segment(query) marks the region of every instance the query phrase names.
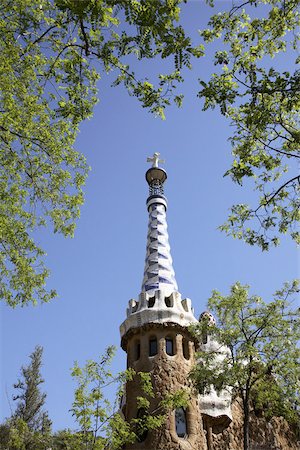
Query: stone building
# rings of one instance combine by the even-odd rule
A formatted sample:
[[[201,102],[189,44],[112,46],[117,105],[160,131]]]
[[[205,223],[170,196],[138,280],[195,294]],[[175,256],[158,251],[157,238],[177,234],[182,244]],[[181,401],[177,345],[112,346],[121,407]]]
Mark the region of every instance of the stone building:
[[[150,407],[154,411],[160,401],[167,393],[173,393],[179,389],[186,389],[191,394],[188,408],[179,408],[169,414],[165,425],[159,429],[143,434],[137,443],[124,447],[129,450],[201,450],[209,448],[209,436],[212,432],[212,426],[219,426],[219,432],[227,427],[231,421],[230,395],[225,393],[219,397],[214,391],[210,396],[201,398],[191,390],[188,375],[195,361],[195,350],[199,344],[189,331],[188,326],[196,321],[190,299],[181,297],[175,277],[170,250],[166,219],[167,201],[164,195],[164,184],[168,175],[159,165],[159,154],[155,153],[153,157],[147,159],[154,164],[146,173],[146,179],[150,189],[147,204],[149,218],[144,276],[141,291],[138,300],[130,299],[127,311],[127,317],[120,327],[121,345],[127,354],[127,366],[139,371],[151,373],[155,396]],[[139,416],[144,412],[137,408],[136,397],[141,394],[139,383],[136,379],[126,385],[126,400],[121,408],[127,421]],[[204,349],[215,344],[208,339],[202,344]]]

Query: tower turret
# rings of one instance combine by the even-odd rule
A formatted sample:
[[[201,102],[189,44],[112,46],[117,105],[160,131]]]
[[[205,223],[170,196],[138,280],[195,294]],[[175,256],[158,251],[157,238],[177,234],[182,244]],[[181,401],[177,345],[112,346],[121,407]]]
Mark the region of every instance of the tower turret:
[[[199,450],[205,449],[205,439],[199,405],[199,398],[192,390],[188,379],[188,375],[195,362],[195,350],[198,343],[187,327],[196,320],[190,299],[182,299],[176,282],[170,250],[166,216],[167,206],[167,200],[164,194],[164,184],[167,178],[167,173],[158,164],[164,162],[159,159],[159,153],[154,153],[153,157],[148,159],[152,166],[146,173],[146,178],[149,188],[149,195],[147,199],[147,208],[149,217],[144,275],[140,294],[137,300],[131,298],[127,310],[127,317],[120,327],[121,339],[121,346],[127,353],[127,366],[134,368],[138,372],[151,372],[155,397],[151,401],[151,409],[155,410],[160,400],[168,394],[183,389],[188,391],[190,395],[190,401],[187,408],[179,408],[169,413],[165,427],[143,434],[139,442],[124,447],[129,450],[181,450],[188,449]],[[126,401],[122,409],[127,421],[140,416],[140,412],[137,406],[137,397],[142,395],[138,379],[128,383],[126,387]]]

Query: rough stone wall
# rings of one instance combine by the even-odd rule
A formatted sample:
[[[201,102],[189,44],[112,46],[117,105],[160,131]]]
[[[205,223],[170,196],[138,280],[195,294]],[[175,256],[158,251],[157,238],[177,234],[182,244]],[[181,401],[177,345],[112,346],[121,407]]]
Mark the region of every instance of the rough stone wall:
[[[250,425],[250,450],[300,450],[300,442],[295,433],[288,424],[282,417],[275,417],[267,421],[264,417],[256,417],[253,412],[251,416]],[[232,406],[233,420],[229,427],[222,432],[219,432],[222,430],[213,429],[213,450],[243,450],[243,415],[242,410],[236,401]]]
[[[151,371],[155,395],[151,405],[152,410],[156,409],[160,401],[166,394],[175,392],[179,389],[185,388],[189,390],[188,374],[194,362],[194,343],[186,330],[170,325],[150,326],[141,330],[138,334],[132,336],[127,342],[128,360],[128,366],[133,368],[137,371]],[[171,412],[167,417],[165,425],[159,429],[149,432],[144,442],[125,446],[126,450],[206,450],[205,436],[200,417],[198,398],[196,394],[191,400],[186,411],[187,429],[187,437],[181,438],[177,436],[175,424],[175,413]],[[129,420],[137,415],[136,397],[141,394],[139,384],[134,381],[127,384],[125,418]],[[149,357],[149,339],[155,335],[158,339],[158,352],[156,356]],[[174,356],[167,355],[165,341],[166,337],[173,337],[175,345]],[[140,357],[135,362],[135,347],[139,341],[140,346]],[[187,346],[188,350],[183,351],[183,345]]]
[[[193,341],[186,329],[168,324],[150,324],[134,331],[126,337],[126,346],[128,367],[132,367],[137,371],[151,372],[154,387],[155,397],[151,402],[152,411],[156,409],[160,400],[167,394],[183,388],[190,389],[188,374],[195,361],[194,356],[195,350]],[[212,427],[210,434],[207,418],[200,414],[198,396],[193,396],[186,411],[187,421],[187,437],[181,439],[177,435],[175,425],[175,415],[173,411],[167,417],[165,425],[159,429],[149,432],[146,439],[142,442],[124,446],[125,450],[243,450],[243,416],[242,409],[236,401],[232,405],[233,420],[230,425],[220,423]],[[300,450],[300,441],[284,419],[279,417],[267,420],[263,417],[257,417],[252,413],[250,423],[250,450]],[[126,392],[126,404],[123,411],[127,421],[137,416],[136,397],[142,395],[138,381],[127,383]],[[149,357],[149,341],[151,337],[156,337],[158,342],[158,352],[156,356]],[[166,352],[166,337],[173,337],[175,344],[175,356],[169,356]],[[183,351],[183,342],[188,346],[189,359]],[[140,347],[138,359],[136,352],[138,343]]]

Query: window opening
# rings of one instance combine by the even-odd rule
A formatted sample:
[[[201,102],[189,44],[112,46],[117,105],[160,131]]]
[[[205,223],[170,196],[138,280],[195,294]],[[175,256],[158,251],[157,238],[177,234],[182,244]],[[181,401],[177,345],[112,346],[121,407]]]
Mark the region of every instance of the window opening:
[[[183,339],[183,354],[184,358],[188,360],[190,356],[189,353],[189,342],[185,339]]]
[[[157,338],[150,338],[149,343],[149,356],[155,356],[158,352]]]
[[[174,354],[174,342],[172,338],[168,337],[166,337],[166,353],[171,356],[175,355]]]
[[[151,297],[148,299],[148,306],[149,308],[153,308],[155,303],[155,296]]]
[[[186,414],[185,410],[181,407],[182,408],[177,408],[175,411],[175,420],[176,432],[178,436],[179,437],[183,438],[186,436],[187,432]]]
[[[185,299],[183,300],[182,301],[182,305],[185,311],[188,312],[188,307],[186,299]]]
[[[140,357],[140,341],[136,341],[135,344],[135,355],[134,353],[135,358],[133,359],[138,360]]]
[[[167,307],[173,307],[173,300],[171,296],[167,297],[165,297],[165,303]]]

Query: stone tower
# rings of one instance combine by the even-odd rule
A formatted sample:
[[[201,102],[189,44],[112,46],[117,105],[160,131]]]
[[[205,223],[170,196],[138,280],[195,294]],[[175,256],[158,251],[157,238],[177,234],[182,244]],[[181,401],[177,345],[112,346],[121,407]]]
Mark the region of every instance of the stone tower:
[[[164,195],[164,183],[167,178],[166,172],[158,166],[159,161],[159,154],[155,153],[153,157],[147,159],[154,164],[146,173],[146,179],[149,186],[149,196],[147,200],[147,207],[149,214],[149,219],[144,276],[140,295],[138,300],[130,300],[126,319],[120,327],[121,337],[121,345],[127,354],[127,366],[133,368],[137,371],[151,372],[155,395],[151,406],[153,410],[164,395],[183,388],[190,390],[187,376],[194,362],[194,358],[196,342],[188,330],[188,325],[196,321],[190,299],[182,299],[177,286],[170,251],[166,217],[167,201]],[[136,444],[126,446],[126,449],[163,450],[203,449],[204,437],[198,397],[193,395],[186,409],[180,408],[170,413],[164,427],[144,434]],[[134,381],[127,384],[126,393],[126,402],[122,409],[127,420],[137,417],[142,413],[137,409],[136,398],[140,394],[138,382]]]

